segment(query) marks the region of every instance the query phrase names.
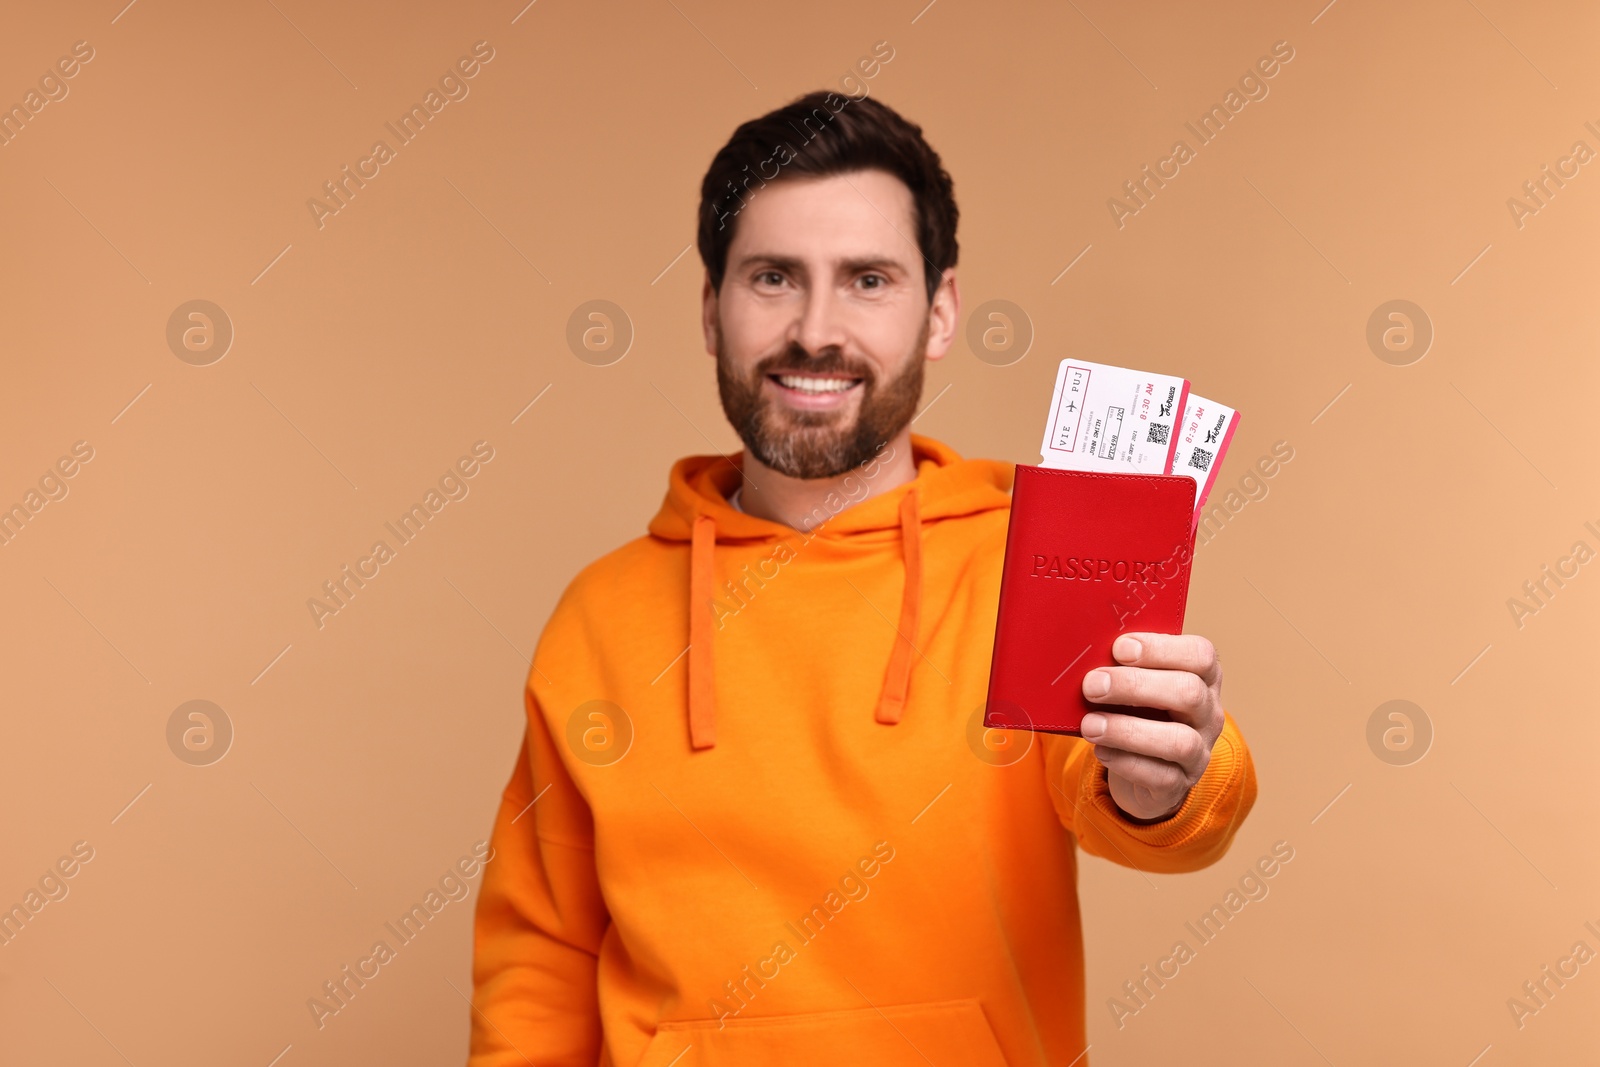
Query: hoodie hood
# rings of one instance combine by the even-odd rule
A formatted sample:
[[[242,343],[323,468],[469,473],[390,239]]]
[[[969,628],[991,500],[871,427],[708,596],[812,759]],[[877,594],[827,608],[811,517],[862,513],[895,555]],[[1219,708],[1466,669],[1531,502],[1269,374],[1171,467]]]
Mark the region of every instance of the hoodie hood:
[[[726,500],[742,482],[744,455],[691,455],[675,462],[661,508],[648,526],[650,534],[662,540],[688,543],[690,550],[689,580],[685,591],[690,619],[687,682],[688,729],[692,748],[699,751],[715,745],[716,552],[719,544],[751,545],[800,537],[846,540],[857,536],[898,529],[905,575],[896,635],[874,716],[879,723],[897,724],[903,712],[922,613],[922,532],[925,525],[1008,507],[1015,467],[1002,461],[962,459],[953,449],[934,439],[912,434],[910,440],[917,473],[915,479],[853,505],[840,493],[840,507],[824,506],[809,532],[735,510]],[[854,476],[863,481],[871,481],[875,459]]]

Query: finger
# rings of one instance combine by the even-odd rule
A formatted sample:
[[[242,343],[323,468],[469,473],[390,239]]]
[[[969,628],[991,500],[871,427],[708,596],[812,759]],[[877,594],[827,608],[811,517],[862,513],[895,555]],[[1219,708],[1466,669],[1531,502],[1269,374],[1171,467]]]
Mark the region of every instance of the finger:
[[[1123,714],[1094,712],[1085,715],[1081,728],[1084,739],[1102,748],[1164,761],[1175,765],[1194,778],[1198,778],[1208,761],[1207,747],[1201,734],[1191,727],[1177,722],[1161,722]]]
[[[1208,686],[1218,684],[1221,678],[1220,662],[1213,644],[1203,636],[1192,634],[1176,635],[1138,632],[1119,635],[1113,646],[1113,654],[1119,663],[1150,668],[1190,671],[1200,677]]]
[[[1138,789],[1146,791],[1155,798],[1179,794],[1188,788],[1193,779],[1187,776],[1184,769],[1174,764],[1137,753],[1130,753],[1118,749],[1095,746],[1095,756],[1107,769]]]
[[[1137,667],[1096,668],[1084,676],[1082,690],[1085,697],[1097,703],[1133,706],[1166,710],[1181,721],[1195,726],[1208,725],[1213,702],[1211,691],[1199,675],[1181,670],[1162,670]]]

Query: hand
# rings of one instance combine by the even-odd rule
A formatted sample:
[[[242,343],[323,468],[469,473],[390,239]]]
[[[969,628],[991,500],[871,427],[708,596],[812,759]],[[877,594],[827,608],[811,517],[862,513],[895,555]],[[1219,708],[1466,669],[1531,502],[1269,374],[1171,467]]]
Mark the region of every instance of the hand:
[[[1093,702],[1162,709],[1171,714],[1170,723],[1112,711],[1086,713],[1081,728],[1084,740],[1094,744],[1094,755],[1107,769],[1110,792],[1119,809],[1136,819],[1163,819],[1178,810],[1209,764],[1212,747],[1223,727],[1220,665],[1213,643],[1200,636],[1126,632],[1115,640],[1112,654],[1121,666],[1099,668],[1084,675],[1083,695]]]

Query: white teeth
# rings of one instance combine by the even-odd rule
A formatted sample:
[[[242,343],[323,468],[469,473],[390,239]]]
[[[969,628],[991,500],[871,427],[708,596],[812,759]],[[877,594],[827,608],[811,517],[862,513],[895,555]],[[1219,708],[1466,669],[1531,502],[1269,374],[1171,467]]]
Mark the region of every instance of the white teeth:
[[[816,394],[840,392],[847,390],[855,384],[854,380],[846,379],[788,375],[778,375],[778,381],[785,386],[798,391]]]

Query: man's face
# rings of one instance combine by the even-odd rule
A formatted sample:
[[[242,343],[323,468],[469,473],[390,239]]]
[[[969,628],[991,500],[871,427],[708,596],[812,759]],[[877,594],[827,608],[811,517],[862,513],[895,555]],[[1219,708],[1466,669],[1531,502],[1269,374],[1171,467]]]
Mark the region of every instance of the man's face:
[[[914,201],[905,183],[883,171],[869,170],[822,178],[783,179],[756,191],[738,217],[720,294],[706,289],[704,316],[708,348],[716,358],[720,397],[727,417],[754,458],[785,475],[808,479],[834,477],[866,462],[911,421],[922,391],[924,359],[938,359],[950,346],[958,303],[950,270],[930,309],[924,281],[923,259],[915,239]]]

